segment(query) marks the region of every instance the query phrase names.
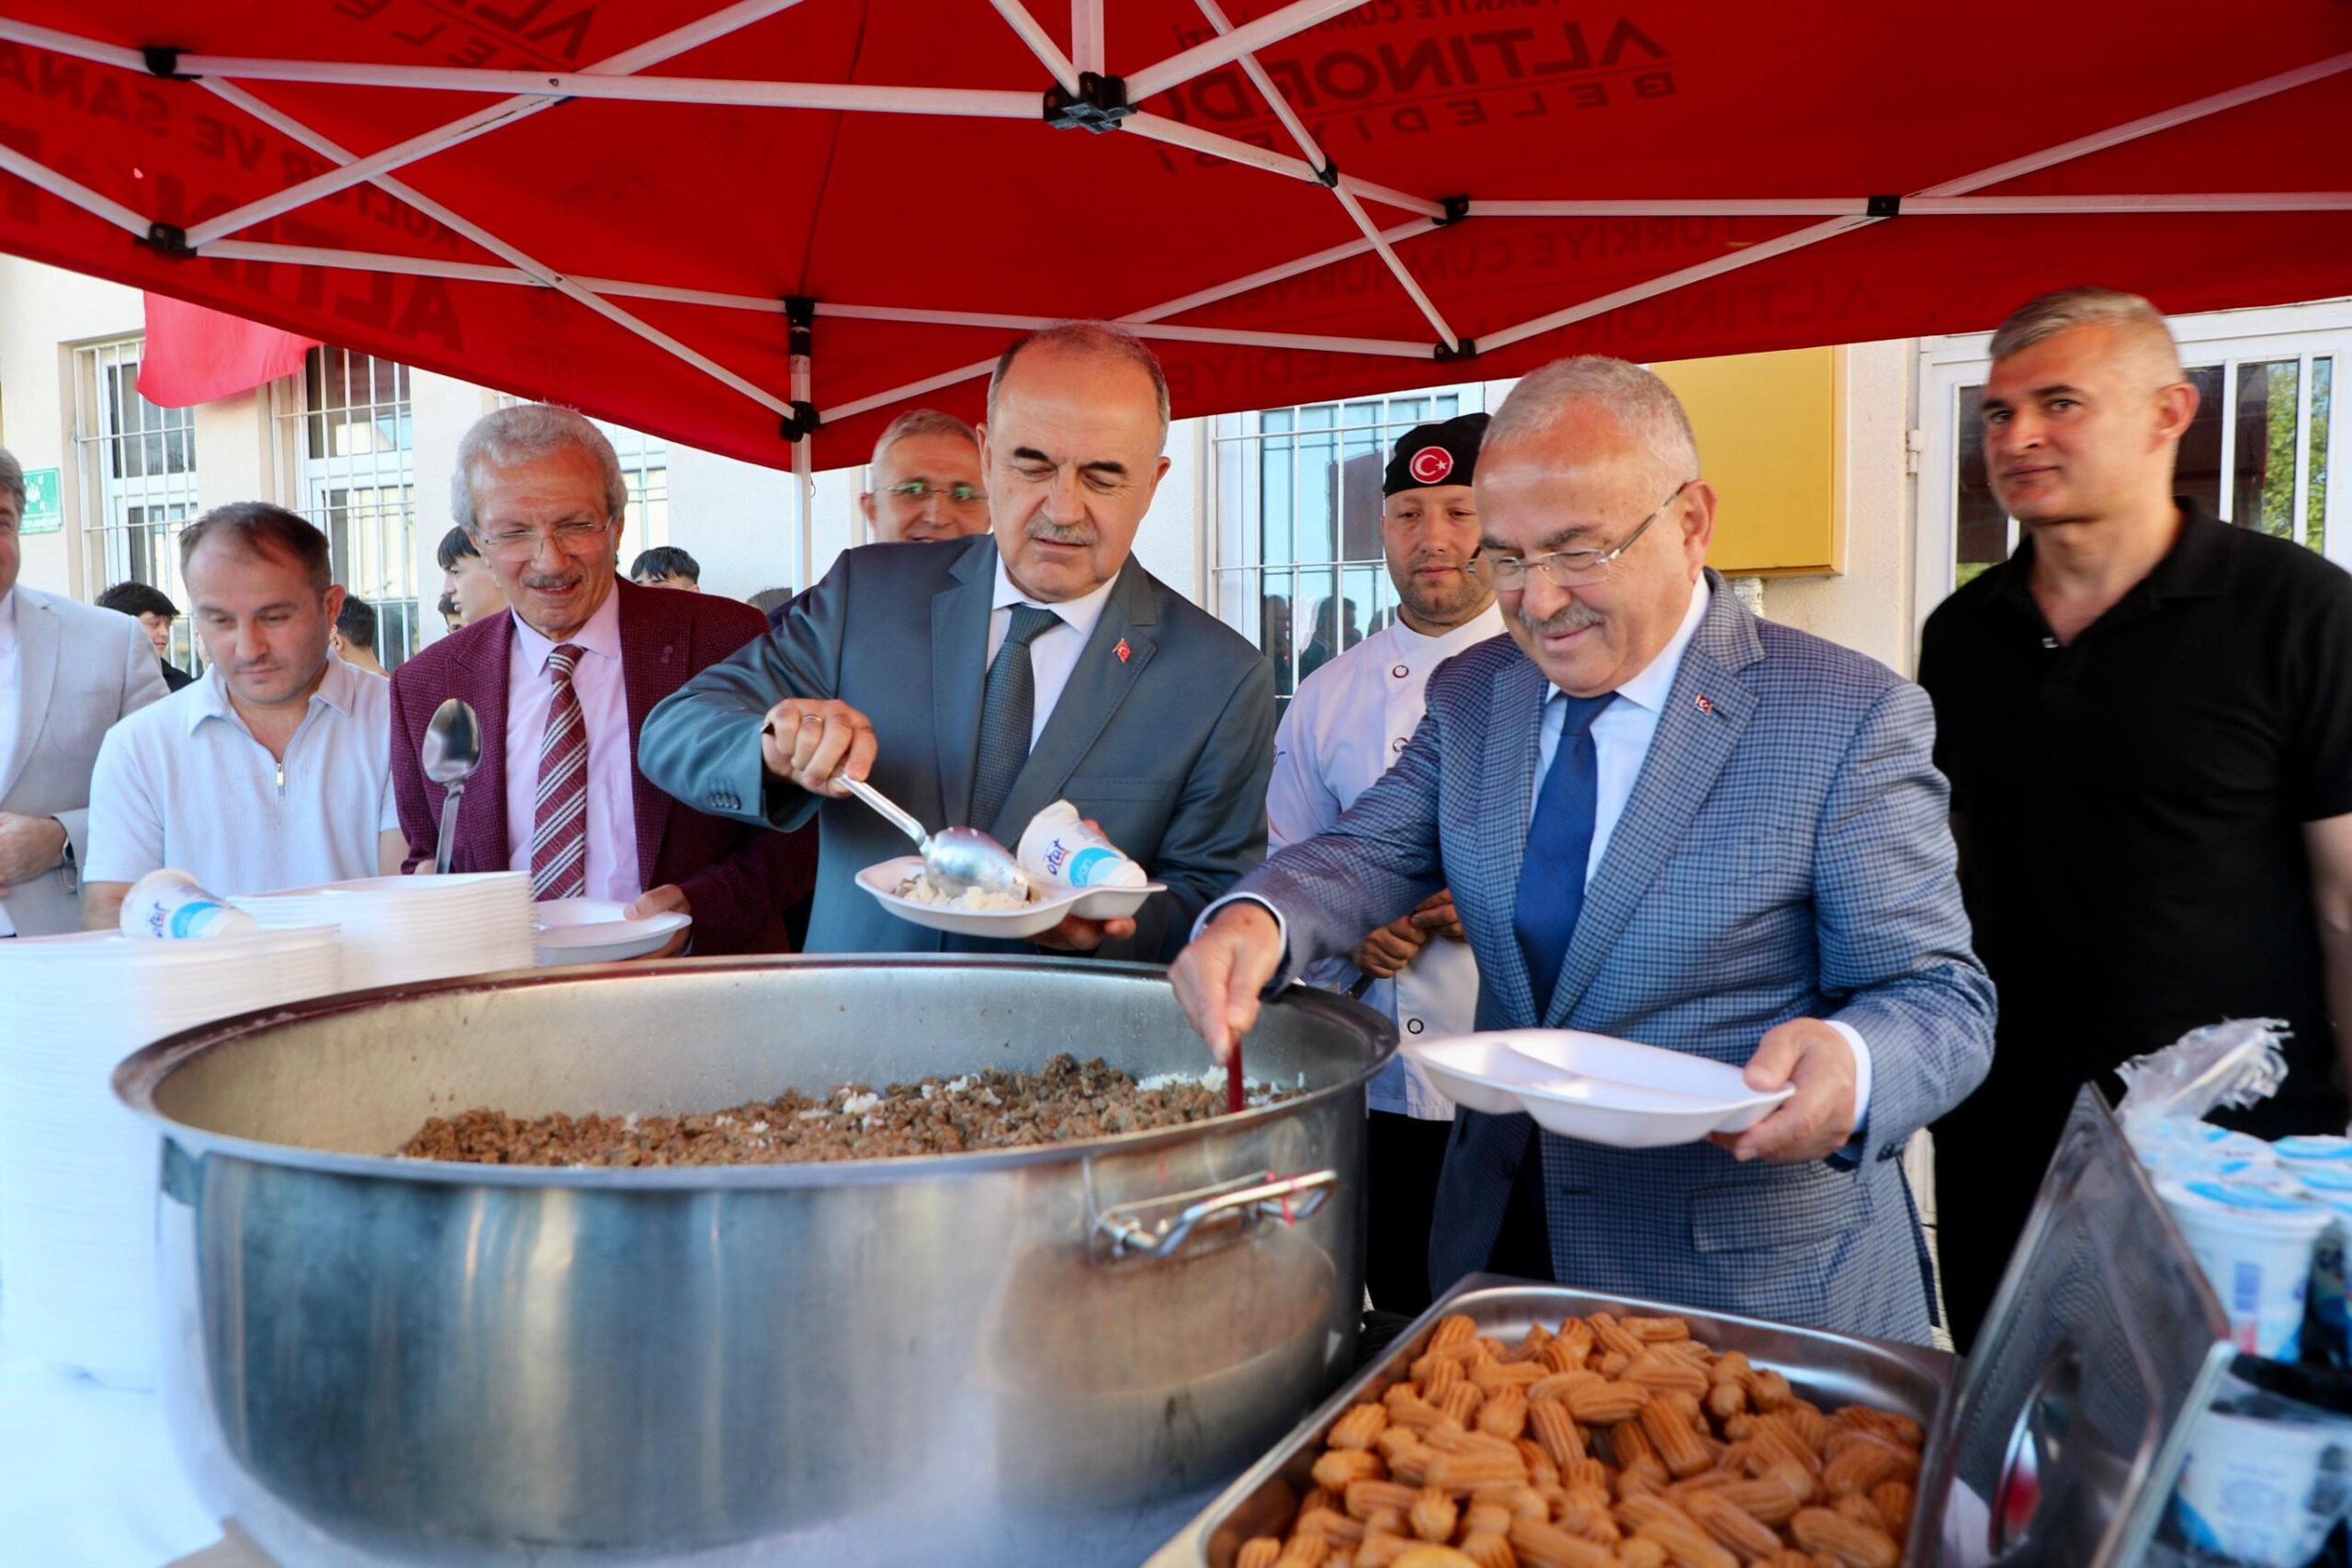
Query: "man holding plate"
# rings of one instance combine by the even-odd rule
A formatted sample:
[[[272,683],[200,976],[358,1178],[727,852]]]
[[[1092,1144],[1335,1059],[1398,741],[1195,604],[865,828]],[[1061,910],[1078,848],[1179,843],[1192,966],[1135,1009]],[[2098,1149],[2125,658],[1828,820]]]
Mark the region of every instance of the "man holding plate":
[[[1481,972],[1480,1028],[1567,1027],[1743,1066],[1748,1089],[1790,1096],[1738,1136],[1640,1152],[1538,1134],[1526,1115],[1458,1114],[1441,1183],[1430,1257],[1434,1291],[1483,1268],[1623,1294],[1920,1343],[1930,1337],[1933,1276],[1900,1159],[1910,1134],[1965,1097],[1990,1065],[1994,991],[1970,948],[1925,694],[1866,657],[1752,615],[1703,564],[1716,511],[1684,412],[1663,381],[1623,361],[1579,356],[1523,378],[1488,427],[1474,480],[1483,545],[1510,635],[1457,655],[1430,680],[1426,716],[1396,764],[1324,833],[1283,851],[1206,912],[1170,976],[1190,1017],[1220,1058],[1250,1025],[1268,985],[1357,943],[1397,910],[1448,886]]]

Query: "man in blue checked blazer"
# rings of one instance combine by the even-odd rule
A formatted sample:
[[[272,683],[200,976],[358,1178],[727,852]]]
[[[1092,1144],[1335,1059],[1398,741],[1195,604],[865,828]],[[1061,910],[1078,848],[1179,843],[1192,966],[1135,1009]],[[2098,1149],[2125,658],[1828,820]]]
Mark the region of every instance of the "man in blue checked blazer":
[[[1254,1020],[1261,991],[1325,955],[1346,953],[1395,910],[1449,886],[1482,973],[1479,1028],[1561,1027],[1627,1038],[1743,1066],[1752,1087],[1795,1090],[1771,1116],[1736,1138],[1644,1152],[1542,1135],[1526,1117],[1459,1113],[1439,1190],[1430,1261],[1435,1289],[1484,1268],[1673,1303],[1923,1343],[1930,1336],[1932,1273],[1899,1156],[1913,1132],[1960,1102],[1988,1071],[1995,1008],[1958,894],[1944,781],[1931,765],[1932,716],[1924,694],[1868,658],[1752,615],[1703,565],[1716,506],[1679,402],[1655,376],[1620,361],[1585,356],[1556,363],[1522,380],[1490,424],[1475,480],[1484,540],[1510,633],[1453,658],[1429,682],[1427,716],[1395,767],[1324,834],[1284,850],[1207,910],[1170,975],[1190,1016],[1220,1057]]]

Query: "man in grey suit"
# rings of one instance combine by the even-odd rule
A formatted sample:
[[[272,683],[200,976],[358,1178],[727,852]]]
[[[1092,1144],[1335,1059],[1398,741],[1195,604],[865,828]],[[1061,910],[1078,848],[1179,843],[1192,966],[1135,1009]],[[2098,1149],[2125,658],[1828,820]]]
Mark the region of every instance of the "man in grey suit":
[[[1449,885],[1481,970],[1480,1029],[1549,1026],[1614,1035],[1744,1066],[1753,1089],[1794,1090],[1773,1114],[1737,1137],[1639,1153],[1538,1134],[1527,1117],[1460,1114],[1440,1184],[1430,1257],[1435,1287],[1483,1268],[1700,1307],[1921,1342],[1930,1336],[1932,1278],[1899,1156],[1913,1132],[1960,1101],[1989,1066],[1995,998],[1970,944],[1924,694],[1865,657],[1751,615],[1704,565],[1716,506],[1679,404],[1656,377],[1618,360],[1563,360],[1523,379],[1489,426],[1475,481],[1483,538],[1510,635],[1464,650],[1430,678],[1426,718],[1393,769],[1326,833],[1283,851],[1211,911],[1170,976],[1190,1016],[1220,1057],[1250,1024],[1268,982],[1355,944],[1396,910]]]
[[[1097,323],[1071,323],[1023,338],[1006,352],[991,378],[981,445],[992,531],[943,543],[871,545],[846,552],[823,581],[791,603],[770,636],[702,672],[652,711],[640,736],[639,764],[648,778],[696,809],[791,829],[817,815],[820,851],[808,952],[1026,951],[1028,944],[951,936],[896,919],[854,884],[859,870],[910,850],[905,837],[847,794],[841,777],[865,779],[930,826],[973,824],[1012,844],[1039,808],[1066,797],[1168,887],[1128,921],[1068,920],[1036,940],[1050,948],[1156,960],[1173,955],[1199,910],[1263,857],[1273,724],[1272,668],[1245,639],[1152,578],[1130,555],[1135,535],[1166,467],[1167,389],[1155,358],[1131,334]]]
[[[18,532],[27,494],[23,472],[14,456],[0,448],[0,937],[51,935],[82,929],[77,871],[86,846],[85,828],[91,775],[104,733],[118,719],[166,695],[162,672],[145,633],[133,618],[32,591],[17,583],[22,559]]]

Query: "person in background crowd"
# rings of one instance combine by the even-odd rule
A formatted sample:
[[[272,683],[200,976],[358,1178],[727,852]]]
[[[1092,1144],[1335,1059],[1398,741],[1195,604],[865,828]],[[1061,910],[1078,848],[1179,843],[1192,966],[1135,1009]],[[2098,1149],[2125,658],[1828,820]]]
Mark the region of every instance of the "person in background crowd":
[[[119,719],[164,699],[166,689],[148,637],[123,615],[30,589],[17,582],[21,563],[19,527],[28,494],[22,468],[9,451],[0,447],[0,938],[53,935],[78,930],[80,876],[87,858],[87,822],[92,773],[105,734]]]
[[[444,636],[461,628],[462,620],[453,595],[446,591],[435,601],[436,611],[444,621]]]
[[[358,669],[380,676],[388,674],[377,657],[376,646],[379,631],[379,615],[374,607],[359,596],[346,593],[330,637],[330,649],[336,656]]]
[[[745,603],[770,618],[772,626],[778,613],[795,595],[795,591],[786,587],[773,587],[763,590],[750,597]]]
[[[397,868],[401,846],[388,784],[387,682],[330,656],[328,644],[345,592],[332,581],[327,537],[311,523],[266,502],[236,502],[207,512],[181,534],[182,578],[191,595],[192,620],[209,656],[206,676],[184,691],[117,724],[100,750],[92,788],[83,916],[91,929],[113,927],[130,885],[164,866],[186,871],[210,892],[228,897],[373,875]]]
[[[2022,305],[1996,333],[1983,406],[1986,470],[1996,499],[2025,528],[2018,551],[1945,600],[1925,625],[1919,674],[1938,710],[1937,761],[1951,781],[1963,891],[2000,1002],[1998,1049],[1985,1086],[1935,1127],[1941,1258],[1956,1337],[1964,1349],[1982,1323],[2078,1090],[2131,1058],[2227,1018],[2285,1020],[2290,1073],[2279,1095],[2225,1120],[2263,1135],[2345,1131],[2344,1063],[2352,1034],[2352,577],[2309,548],[2219,521],[2203,501],[2173,492],[2176,457],[2199,401],[2160,314],[2141,297],[2080,287]]]
[[[576,412],[526,403],[480,419],[462,438],[451,487],[454,515],[512,609],[469,624],[405,660],[392,679],[393,780],[413,869],[435,849],[442,792],[424,778],[420,760],[425,725],[447,697],[471,704],[481,725],[482,762],[459,807],[454,867],[460,871],[529,871],[537,898],[594,897],[625,905],[631,919],[680,910],[694,921],[666,953],[691,943],[699,954],[786,951],[782,914],[814,881],[809,840],[748,829],[664,797],[632,764],[643,716],[692,675],[761,637],[765,624],[757,612],[727,598],[646,590],[619,579],[615,562],[628,489],[609,439]]]
[[[453,526],[438,544],[435,556],[444,572],[442,611],[446,618],[455,616],[454,629],[492,617],[508,606],[500,581],[463,526]]]
[[[159,590],[142,582],[128,581],[108,587],[94,599],[97,607],[130,615],[138,620],[155,651],[167,691],[175,693],[192,682],[193,677],[170,662],[171,627],[180,613],[175,604]]]
[[[699,565],[691,554],[679,547],[664,546],[646,549],[637,557],[629,570],[629,579],[640,586],[671,588],[699,592]]]
[[[850,798],[836,774],[865,778],[926,823],[975,825],[1011,845],[1039,809],[1065,797],[1170,890],[1148,900],[1133,921],[1066,919],[1037,944],[1155,960],[1174,951],[1196,910],[1264,854],[1264,801],[1273,731],[1271,667],[1238,634],[1152,578],[1131,554],[1135,536],[1166,467],[1167,385],[1150,351],[1126,332],[1100,323],[1068,323],[1020,340],[998,362],[983,439],[993,533],[917,549],[880,544],[847,550],[820,583],[786,605],[783,628],[691,682],[647,722],[639,760],[649,778],[675,795],[752,823],[797,826],[815,816],[823,838],[810,946],[823,951],[1027,951],[1030,944],[949,935],[896,919],[855,884],[856,872],[907,849],[889,823]]]
[[[871,462],[872,490],[862,494],[860,502],[872,543],[945,540],[978,535],[990,527],[987,495],[977,434],[963,421],[937,410],[919,409],[899,415],[886,427],[876,443]]]
[[[1538,1134],[1528,1117],[1458,1111],[1438,1197],[1430,1259],[1433,1292],[1478,1269],[1916,1343],[1931,1337],[1928,1255],[1899,1162],[1911,1134],[1973,1089],[1991,1058],[1994,988],[1970,953],[1927,696],[1863,655],[1751,615],[1704,562],[1717,505],[1680,403],[1654,374],[1613,358],[1562,359],[1521,379],[1489,425],[1474,479],[1484,555],[1511,636],[1456,655],[1428,683],[1428,714],[1397,761],[1327,832],[1281,852],[1210,910],[1170,976],[1189,1017],[1220,1058],[1255,1021],[1261,992],[1284,974],[1354,950],[1366,933],[1449,886],[1480,968],[1479,1028],[1577,1028],[1745,1066],[1750,1089],[1794,1092],[1753,1128],[1707,1143],[1634,1151]]]
[[[1400,620],[1325,664],[1301,684],[1278,728],[1268,808],[1270,848],[1277,851],[1326,831],[1395,761],[1424,716],[1426,682],[1442,660],[1504,633],[1503,618],[1479,556],[1479,522],[1472,483],[1487,414],[1475,413],[1411,429],[1396,441],[1385,470],[1381,530],[1386,567],[1399,597]],[[1452,1129],[1453,1105],[1400,1055],[1374,1081],[1370,1092],[1366,1281],[1374,1307],[1412,1315],[1430,1304],[1428,1254],[1438,1182]],[[1476,1028],[1479,975],[1449,892],[1440,889],[1370,932],[1348,957],[1329,959],[1304,973],[1306,982],[1340,990],[1363,984],[1362,999],[1394,1019],[1407,1041],[1465,1033]]]

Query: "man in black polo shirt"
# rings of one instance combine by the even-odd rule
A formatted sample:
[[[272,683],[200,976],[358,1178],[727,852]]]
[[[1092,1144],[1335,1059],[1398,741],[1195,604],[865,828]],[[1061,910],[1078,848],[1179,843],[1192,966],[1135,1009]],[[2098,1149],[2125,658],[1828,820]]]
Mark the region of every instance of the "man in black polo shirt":
[[[1996,331],[1984,406],[1987,468],[1996,495],[2027,532],[2017,554],[1953,594],[1927,622],[1918,675],[1938,710],[1937,762],[1951,780],[1962,886],[1979,953],[1999,990],[1996,1063],[1983,1088],[1935,1128],[1940,1256],[1954,1332],[1964,1348],[1982,1321],[2080,1085],[2196,1027],[2237,1016],[2289,1021],[2290,1077],[2278,1097],[2236,1121],[2262,1134],[2345,1131],[2346,1107],[2333,1015],[2352,1023],[2352,577],[2300,545],[2220,523],[2201,502],[2171,493],[2176,448],[2198,408],[2168,331],[2146,300],[2109,289],[2075,288],[2027,303]]]

